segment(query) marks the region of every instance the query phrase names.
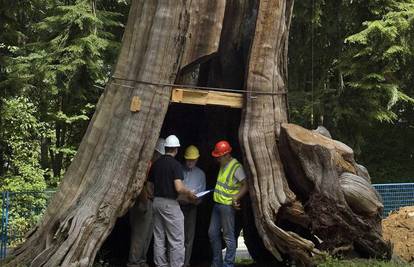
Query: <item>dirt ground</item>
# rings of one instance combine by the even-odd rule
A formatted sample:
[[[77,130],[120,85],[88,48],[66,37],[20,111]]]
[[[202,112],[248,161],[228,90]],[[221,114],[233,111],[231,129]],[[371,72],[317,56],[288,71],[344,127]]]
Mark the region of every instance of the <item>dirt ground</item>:
[[[392,213],[386,218],[382,222],[383,236],[386,240],[390,240],[393,244],[393,252],[401,258],[410,263],[414,263],[414,206],[409,206],[407,207],[403,207],[396,211]]]

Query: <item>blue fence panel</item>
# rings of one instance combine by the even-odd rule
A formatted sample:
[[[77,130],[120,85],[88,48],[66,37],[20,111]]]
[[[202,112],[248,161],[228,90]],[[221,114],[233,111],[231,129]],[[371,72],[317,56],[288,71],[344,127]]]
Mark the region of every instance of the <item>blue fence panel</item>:
[[[390,212],[396,210],[401,207],[406,206],[410,206],[414,205],[414,183],[393,183],[389,184],[373,184],[373,186],[378,192],[381,196],[383,201],[384,206],[383,217],[387,217]]]
[[[43,192],[2,192],[1,204],[2,208],[1,228],[0,237],[0,259],[4,258],[7,255],[8,249],[14,247],[23,241],[24,241],[24,236],[40,219],[43,214],[49,200],[54,191],[47,191]]]
[[[6,255],[7,246],[8,240],[7,230],[8,222],[8,212],[9,196],[9,192],[2,192],[2,203],[1,201],[2,207],[1,227],[0,238],[0,259],[4,258]]]

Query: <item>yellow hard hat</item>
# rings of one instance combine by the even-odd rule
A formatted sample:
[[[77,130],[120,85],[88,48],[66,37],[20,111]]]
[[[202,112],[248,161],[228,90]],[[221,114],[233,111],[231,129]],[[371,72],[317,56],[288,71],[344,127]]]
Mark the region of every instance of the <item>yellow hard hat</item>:
[[[199,152],[199,151],[196,146],[192,145],[191,145],[187,147],[185,151],[184,158],[189,160],[193,160],[198,159],[200,155]]]

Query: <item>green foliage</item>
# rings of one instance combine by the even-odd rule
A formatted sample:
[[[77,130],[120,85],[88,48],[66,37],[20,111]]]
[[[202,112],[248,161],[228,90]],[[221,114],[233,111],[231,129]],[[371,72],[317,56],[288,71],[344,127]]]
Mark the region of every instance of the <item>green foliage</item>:
[[[45,15],[39,20],[30,26],[34,37],[24,45],[15,48],[14,56],[8,59],[7,78],[3,83],[3,87],[13,91],[17,94],[27,97],[37,108],[37,118],[44,123],[46,130],[40,141],[42,151],[40,161],[42,167],[46,172],[46,177],[50,186],[56,186],[61,176],[75,154],[78,145],[86,129],[89,119],[93,113],[96,102],[102,91],[94,85],[104,86],[109,75],[120,44],[118,28],[123,26],[120,13],[108,10],[114,10],[121,5],[126,5],[121,1],[108,3],[101,1],[79,0],[75,1],[49,1],[43,9]]]
[[[380,121],[393,122],[398,118],[398,114],[392,108],[400,101],[409,102],[406,104],[414,104],[414,99],[410,97],[405,93],[413,82],[410,72],[414,70],[412,63],[414,62],[414,37],[413,33],[414,27],[414,1],[405,2],[395,3],[395,5],[392,10],[387,13],[379,20],[371,21],[364,23],[365,29],[360,32],[346,38],[345,41],[349,44],[347,52],[340,62],[340,67],[344,73],[347,89],[351,97],[365,99],[365,104],[363,110],[367,120],[376,119]],[[353,110],[357,110],[353,102],[348,101]]]
[[[2,123],[2,127],[0,131],[2,150],[7,152],[3,154],[3,164],[0,179],[0,190],[3,195],[1,202],[6,201],[10,215],[9,220],[9,235],[18,236],[14,241],[18,241],[39,219],[39,209],[43,209],[46,204],[45,198],[38,195],[14,193],[10,193],[10,199],[4,198],[5,191],[14,192],[43,192],[46,188],[46,184],[43,176],[44,172],[40,167],[39,161],[40,145],[38,141],[44,129],[43,124],[39,122],[35,116],[36,112],[34,105],[25,98],[21,97],[17,97],[3,101],[3,109],[1,113]],[[6,203],[1,203],[5,208]]]
[[[412,128],[414,124],[413,111],[414,82],[413,41],[413,0],[390,1],[386,0],[350,1],[331,1],[316,0],[309,2],[295,2],[294,16],[292,22],[289,51],[289,87],[290,113],[292,121],[310,128],[323,125],[330,130],[334,138],[341,140],[353,147],[358,159],[369,168],[375,182],[377,176],[379,181],[397,181],[402,178],[414,177],[414,170],[408,166],[414,166],[413,151],[406,148],[408,140],[412,140]],[[373,133],[381,133],[383,139],[379,140],[372,137]],[[396,147],[405,148],[403,153],[397,153]],[[405,136],[393,141],[395,136]]]
[[[128,7],[127,1],[87,0],[18,0],[0,2],[0,192],[42,192],[48,187],[56,187],[65,169],[73,157],[94,111],[97,100],[102,91],[94,86],[103,86],[108,78],[120,44],[123,23],[126,17]],[[9,235],[21,237],[38,219],[40,212],[46,205],[47,196],[42,193],[10,193],[10,216]]]
[[[397,123],[393,124],[389,123],[376,123],[368,129],[365,134],[370,137],[369,141],[363,142],[361,146],[362,152],[358,159],[369,167],[370,174],[374,173],[373,180],[374,183],[390,183],[398,181],[401,182],[412,182],[412,176],[414,172],[414,166],[413,162],[414,158],[414,146],[409,144],[414,144],[414,128],[407,128],[404,123]],[[412,111],[411,118],[414,114]]]
[[[4,108],[1,114],[2,120],[2,125],[1,132],[3,149],[8,152],[3,154],[3,159],[2,174],[3,178],[0,181],[0,191],[43,191],[46,187],[43,176],[43,171],[40,167],[39,163],[40,143],[38,142],[43,130],[43,124],[39,123],[35,115],[36,110],[33,104],[29,102],[26,98],[20,97],[4,101]]]

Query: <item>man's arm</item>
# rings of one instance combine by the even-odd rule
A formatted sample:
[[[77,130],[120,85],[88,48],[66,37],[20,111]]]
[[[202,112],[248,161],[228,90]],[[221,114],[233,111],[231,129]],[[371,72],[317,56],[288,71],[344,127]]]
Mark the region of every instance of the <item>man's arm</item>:
[[[197,198],[194,193],[187,188],[181,179],[175,179],[174,181],[174,185],[176,190],[178,194],[186,195],[191,202],[195,202],[197,199]]]
[[[152,199],[154,196],[154,184],[152,182],[148,181],[146,186],[148,197],[148,198]]]
[[[238,210],[241,209],[240,205],[240,201],[244,195],[248,192],[248,184],[245,178],[241,183],[241,186],[238,194],[236,194],[233,198],[232,206],[236,209]]]
[[[236,201],[240,201],[244,195],[248,192],[248,184],[246,180],[246,179],[242,181],[241,184],[240,190],[238,194],[234,197]]]

